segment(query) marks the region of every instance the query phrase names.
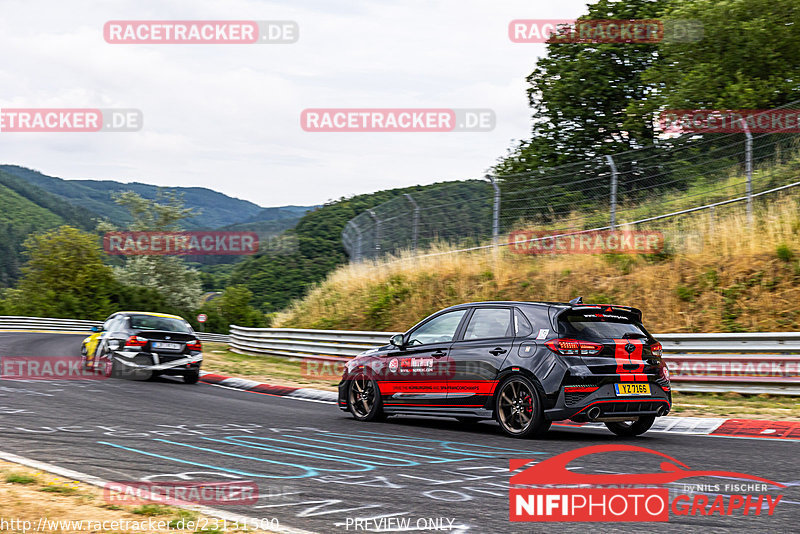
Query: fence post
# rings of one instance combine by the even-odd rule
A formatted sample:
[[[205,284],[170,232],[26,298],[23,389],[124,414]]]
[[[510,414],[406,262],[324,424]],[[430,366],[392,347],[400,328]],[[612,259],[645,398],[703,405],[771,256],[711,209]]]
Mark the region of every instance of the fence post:
[[[353,225],[357,230],[357,247],[356,245],[357,254],[356,252],[357,261],[361,261],[363,257],[363,248],[362,233],[356,224]]]
[[[356,241],[354,247],[353,256],[352,261],[359,262],[361,258],[362,248],[362,237],[361,232],[357,224],[353,222],[353,219],[351,219],[346,226],[351,226],[356,233]]]
[[[748,224],[752,224],[753,220],[752,203],[752,135],[749,129],[746,121],[742,118],[742,122],[745,134],[745,156],[746,178],[746,211]]]
[[[499,238],[499,222],[500,200],[500,189],[496,181],[494,176],[488,175],[484,177],[490,181],[494,189],[493,210],[492,237],[492,242],[495,247],[497,247]]]
[[[606,157],[608,164],[611,169],[610,206],[610,227],[612,231],[616,229],[616,219],[617,197],[617,185],[618,181],[617,170],[615,163],[611,155],[607,155]]]
[[[375,238],[374,249],[376,252],[375,257],[379,256],[381,248],[380,242],[381,236],[381,222],[380,220],[372,209],[368,209],[367,211],[374,220],[376,224],[375,231]]]
[[[416,251],[417,246],[418,234],[419,214],[420,210],[418,205],[411,195],[407,193],[403,195],[409,200],[413,207],[413,219],[412,242],[412,251]]]

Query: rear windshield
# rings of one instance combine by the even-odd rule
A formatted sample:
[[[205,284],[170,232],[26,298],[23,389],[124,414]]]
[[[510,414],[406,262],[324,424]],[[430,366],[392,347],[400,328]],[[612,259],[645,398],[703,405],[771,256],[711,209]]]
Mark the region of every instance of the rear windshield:
[[[647,333],[641,324],[625,317],[588,313],[564,314],[559,319],[559,335],[566,337],[571,337],[588,340],[593,339],[610,339],[627,337],[636,338],[642,338],[647,337]]]
[[[141,330],[155,330],[175,332],[188,333],[192,332],[190,325],[183,320],[171,318],[145,315],[132,315],[130,318],[130,325],[132,329]]]

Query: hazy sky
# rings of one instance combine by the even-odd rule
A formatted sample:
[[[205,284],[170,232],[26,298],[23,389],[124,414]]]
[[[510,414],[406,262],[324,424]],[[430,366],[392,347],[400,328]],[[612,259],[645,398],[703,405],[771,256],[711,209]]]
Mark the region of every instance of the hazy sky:
[[[144,129],[134,133],[0,133],[0,162],[26,166],[57,177],[135,181],[162,185],[207,187],[266,206],[320,203],[352,194],[437,181],[480,177],[518,139],[527,137],[530,127],[524,80],[544,51],[544,44],[512,44],[506,32],[511,19],[569,19],[584,13],[586,1],[502,0],[419,0],[387,1],[287,0],[283,2],[237,0],[97,1],[85,0],[57,1],[3,0],[0,24],[0,107],[46,107],[139,108],[144,114]],[[310,133],[300,129],[300,114],[304,108],[492,108],[496,113],[497,127],[489,133]],[[300,26],[299,42],[285,45],[111,45],[103,40],[103,24],[110,20],[295,20]]]

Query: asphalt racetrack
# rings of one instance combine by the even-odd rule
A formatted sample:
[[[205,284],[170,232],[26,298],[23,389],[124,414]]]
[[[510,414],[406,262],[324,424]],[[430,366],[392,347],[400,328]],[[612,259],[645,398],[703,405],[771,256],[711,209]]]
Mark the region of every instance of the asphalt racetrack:
[[[116,379],[77,381],[30,381],[0,380],[0,450],[113,481],[252,480],[259,484],[259,498],[255,504],[214,507],[253,518],[278,518],[281,527],[316,532],[396,531],[400,519],[406,519],[405,531],[439,532],[586,532],[588,527],[600,532],[726,532],[730,531],[797,532],[800,515],[800,466],[797,441],[732,438],[653,432],[636,439],[621,439],[604,430],[558,428],[541,440],[517,440],[504,437],[495,423],[484,422],[468,428],[450,419],[399,417],[380,423],[358,423],[331,403],[303,401],[163,378],[141,382]],[[671,516],[669,523],[510,523],[509,518],[509,459],[526,458],[540,461],[562,452],[586,446],[615,443],[635,444],[667,454],[697,470],[733,470],[770,479],[788,487],[765,492],[773,496],[783,495],[772,516],[742,516]],[[0,356],[78,356],[81,336],[64,334],[0,333]],[[633,473],[660,472],[660,458],[648,454],[608,453],[569,464],[579,471],[598,473]],[[671,495],[685,492],[686,483],[720,484],[743,481],[703,478],[670,483]]]

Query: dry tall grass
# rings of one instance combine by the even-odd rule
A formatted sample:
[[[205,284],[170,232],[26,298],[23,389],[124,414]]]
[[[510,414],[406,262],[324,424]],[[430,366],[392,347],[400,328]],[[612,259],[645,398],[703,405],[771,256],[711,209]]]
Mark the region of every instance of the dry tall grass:
[[[643,309],[647,327],[656,332],[729,331],[782,331],[798,329],[800,293],[800,193],[793,193],[756,202],[754,223],[749,226],[743,205],[717,208],[716,213],[700,212],[650,226],[665,233],[666,251],[654,257],[615,254],[530,256],[512,253],[507,246],[494,250],[415,257],[407,254],[382,261],[346,265],[331,274],[322,284],[277,317],[276,326],[401,331],[438,309],[462,302],[493,300],[532,300],[565,301],[582,294],[585,302],[628,304]],[[446,246],[429,252],[447,252]]]

